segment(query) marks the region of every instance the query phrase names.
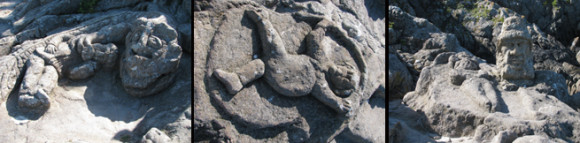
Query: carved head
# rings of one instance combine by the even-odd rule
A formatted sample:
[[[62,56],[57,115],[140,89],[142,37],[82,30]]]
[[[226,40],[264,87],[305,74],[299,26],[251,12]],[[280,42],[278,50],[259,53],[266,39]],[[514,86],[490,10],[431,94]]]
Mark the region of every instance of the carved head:
[[[502,79],[513,80],[530,80],[534,78],[533,58],[531,50],[532,46],[531,37],[527,29],[527,26],[524,20],[514,16],[513,16],[506,19],[503,24],[501,33],[498,37],[498,42],[496,45],[496,56],[497,60],[496,63],[498,67],[500,76]]]
[[[124,88],[131,95],[140,97],[152,95],[168,87],[174,80],[182,53],[180,47],[177,43],[177,32],[172,26],[168,24],[168,19],[163,15],[155,18],[149,18],[141,17],[135,21],[131,30],[127,35],[125,40],[126,48],[121,61],[120,74]]]

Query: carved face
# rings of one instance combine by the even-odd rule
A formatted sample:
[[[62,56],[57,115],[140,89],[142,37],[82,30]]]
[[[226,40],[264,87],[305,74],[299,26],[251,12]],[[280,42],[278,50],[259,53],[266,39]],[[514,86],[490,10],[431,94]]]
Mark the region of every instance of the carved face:
[[[128,93],[135,96],[146,96],[151,95],[169,86],[169,85],[173,80],[178,67],[181,56],[181,49],[177,42],[177,32],[168,23],[164,22],[164,16],[149,19],[141,18],[137,20],[131,30],[127,35],[125,42],[126,48],[121,61],[121,77],[123,85]]]
[[[501,43],[500,47],[497,52],[497,65],[499,68],[501,77],[504,79],[512,79],[516,80],[525,79],[529,80],[534,78],[533,59],[531,51],[531,43],[529,40],[522,38],[512,38],[510,39],[504,39]]]

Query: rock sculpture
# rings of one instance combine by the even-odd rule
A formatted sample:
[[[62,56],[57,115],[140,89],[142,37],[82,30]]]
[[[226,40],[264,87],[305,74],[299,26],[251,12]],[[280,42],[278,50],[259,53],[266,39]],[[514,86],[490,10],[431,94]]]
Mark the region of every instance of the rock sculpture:
[[[230,94],[234,94],[250,81],[258,78],[264,74],[267,82],[278,92],[286,96],[303,96],[310,93],[322,102],[337,111],[343,113],[347,113],[350,109],[351,100],[361,101],[355,96],[351,99],[345,99],[360,91],[359,87],[362,76],[366,65],[359,49],[347,36],[346,32],[342,31],[336,26],[329,21],[323,20],[317,25],[318,29],[310,33],[309,55],[315,58],[302,55],[292,55],[287,53],[282,40],[276,31],[268,20],[267,12],[259,10],[250,10],[245,12],[257,23],[267,60],[265,72],[263,66],[265,65],[259,60],[254,60],[239,71],[249,70],[250,75],[239,72],[235,74],[225,72],[219,69],[215,71],[216,76],[225,84]],[[333,56],[329,51],[341,47],[329,46],[324,36],[327,31],[336,33],[340,36],[340,40],[346,43],[345,47],[350,49],[345,52],[353,52],[354,60],[343,57],[350,54]],[[335,64],[335,59],[339,60],[340,64]]]
[[[580,122],[577,118],[580,115],[571,108],[572,102],[566,90],[564,77],[554,72],[548,71],[534,71],[530,48],[532,44],[530,35],[526,33],[524,20],[517,17],[511,17],[506,19],[499,37],[498,57],[497,66],[490,65],[468,53],[445,53],[438,55],[433,65],[425,68],[421,72],[415,91],[408,92],[402,101],[415,111],[424,113],[430,127],[437,133],[443,136],[459,137],[460,136],[467,137],[476,142],[485,142],[494,140],[507,140],[512,141],[524,136],[525,132],[532,132],[536,135],[546,136],[550,139],[559,138],[571,141],[578,140],[571,135],[551,134],[555,132],[571,132],[579,128],[566,128],[565,126],[573,127]],[[558,112],[566,113],[566,115],[557,114]],[[551,130],[544,130],[545,126]]]
[[[1,11],[0,16],[0,90],[0,132],[8,133],[0,137],[0,141],[7,142],[192,142],[191,108],[198,108],[191,105],[192,87],[193,72],[191,68],[193,60],[191,30],[192,25],[191,0],[165,1],[148,1],[130,0],[124,1],[102,0],[49,1],[41,0],[13,0],[0,2]],[[182,54],[182,49],[189,49],[188,53]],[[80,127],[84,129],[70,132]],[[100,132],[95,135],[88,132]],[[147,98],[139,97],[154,96]]]
[[[502,31],[498,38],[498,43],[496,44],[498,48],[496,54],[497,59],[496,63],[498,67],[499,72],[499,76],[507,81],[529,80],[533,80],[534,76],[533,57],[531,51],[532,42],[531,41],[531,36],[528,31],[525,21],[519,18],[514,16],[506,19],[502,27]]]
[[[301,2],[289,1],[271,5],[275,10],[260,5],[253,1],[199,2],[199,11],[195,15],[201,25],[194,27],[196,32],[195,52],[202,56],[198,61],[208,61],[205,65],[196,66],[204,77],[197,80],[201,88],[195,98],[203,100],[195,104],[203,107],[197,110],[195,131],[198,138],[221,141],[244,142],[331,142],[339,136],[344,140],[355,142],[379,142],[383,140],[382,128],[376,125],[385,124],[380,115],[384,114],[385,72],[385,48],[380,38],[384,39],[384,28],[381,24],[384,19],[379,13],[378,17],[359,19],[359,17],[368,17],[365,13],[355,14],[344,12],[342,8],[353,8],[330,2],[307,1]],[[208,117],[212,112],[203,108],[216,107],[221,116],[225,115],[233,118]],[[203,125],[211,122],[213,118],[219,119],[223,126],[219,128],[208,128]],[[210,10],[205,4],[212,5],[217,11]],[[208,51],[206,60],[204,60],[204,50]],[[361,1],[355,1],[361,6],[365,6]],[[352,9],[358,12],[367,12],[363,10]],[[372,4],[377,1],[365,1]],[[221,9],[222,6],[229,9]]]
[[[131,95],[139,97],[148,96],[156,93],[168,87],[174,80],[179,63],[182,54],[181,49],[177,42],[177,33],[174,28],[170,25],[171,20],[164,16],[139,18],[132,23],[137,27],[132,27],[125,40],[126,49],[122,57],[120,68],[122,82],[125,89]]]
[[[235,74],[225,72],[219,69],[215,70],[215,75],[225,84],[230,94],[234,94],[241,90],[242,86],[255,79],[259,78],[263,74],[267,82],[280,94],[291,97],[302,96],[312,93],[316,98],[338,112],[343,113],[350,111],[350,101],[342,98],[336,95],[341,95],[346,98],[352,93],[360,78],[360,77],[354,66],[318,65],[319,63],[307,56],[301,55],[292,55],[287,53],[281,38],[268,19],[268,13],[258,9],[259,10],[247,10],[246,14],[257,23],[262,43],[267,59],[264,71],[264,64],[259,60],[254,60],[244,67],[250,75],[240,72]],[[313,52],[320,54],[324,54],[323,48],[329,48],[331,47],[321,47]],[[325,74],[321,71],[327,71],[326,74],[330,77],[332,85],[326,80]],[[328,60],[323,58],[327,58],[326,55],[316,55],[321,57],[320,60]],[[330,86],[336,86],[335,91],[331,90]],[[327,64],[326,61],[322,64]],[[244,71],[243,69],[238,71]]]
[[[264,73],[264,64],[261,60],[257,59],[259,60],[254,60],[240,68],[235,70],[237,72],[233,73],[232,73],[218,69],[214,72],[214,74],[221,82],[225,84],[227,89],[230,94],[235,94],[240,91],[243,87],[243,86],[256,79],[261,77]]]
[[[173,80],[182,51],[177,43],[177,32],[167,23],[168,19],[161,13],[155,12],[121,12],[117,14],[106,15],[88,21],[73,29],[54,34],[44,38],[25,42],[14,47],[16,51],[0,58],[4,62],[0,65],[8,70],[0,73],[4,82],[0,83],[0,95],[3,101],[12,90],[22,69],[26,69],[22,83],[19,90],[19,106],[30,111],[38,112],[45,111],[50,107],[49,95],[56,84],[58,77],[65,77],[71,79],[84,79],[90,77],[98,70],[102,68],[109,69],[113,67],[117,61],[118,49],[114,43],[125,42],[127,47],[121,62],[121,78],[128,94],[140,97],[151,95],[165,89]],[[125,20],[133,21],[134,28]]]

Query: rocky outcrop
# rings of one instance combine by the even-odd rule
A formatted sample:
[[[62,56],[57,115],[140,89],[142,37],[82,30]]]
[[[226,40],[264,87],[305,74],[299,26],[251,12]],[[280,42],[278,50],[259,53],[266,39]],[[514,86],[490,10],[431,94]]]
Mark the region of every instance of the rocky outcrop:
[[[440,30],[434,25],[425,19],[421,18],[415,17],[403,11],[399,8],[395,6],[389,6],[389,16],[394,18],[391,20],[392,24],[392,28],[388,28],[393,31],[394,35],[392,43],[389,44],[389,93],[389,99],[402,99],[402,97],[405,93],[414,89],[419,73],[424,67],[429,66],[438,62],[437,55],[448,52],[465,52],[468,54],[472,54],[461,46],[454,34],[445,33]]]
[[[212,104],[197,102],[194,137],[198,141],[265,142],[325,142],[338,141],[385,142],[384,131],[380,126],[385,124],[379,115],[384,106],[385,88],[385,44],[384,9],[385,5],[379,1],[212,1],[195,1],[194,16],[200,25],[194,27],[195,37],[194,53],[201,55],[196,67],[197,81],[202,86],[197,86],[196,98]],[[369,123],[366,117],[379,118]]]
[[[191,108],[191,103],[187,103],[191,89],[187,85],[192,74],[179,71],[186,69],[191,60],[191,55],[183,56],[182,45],[191,49],[191,8],[182,4],[190,4],[191,0],[167,1],[112,1],[108,0],[94,1],[31,1],[11,0],[0,3],[3,11],[0,15],[0,56],[0,82],[0,105],[6,108],[1,111],[0,125],[4,127],[2,133],[9,129],[15,134],[0,136],[0,140],[7,142],[39,142],[32,134],[45,134],[45,127],[39,125],[64,126],[62,132],[84,121],[102,125],[103,134],[92,138],[84,138],[83,133],[67,135],[91,142],[106,142],[102,138],[112,139],[128,142],[146,141],[163,142],[189,142],[185,132],[192,132],[182,128],[191,128],[190,124],[183,123],[170,126],[165,125],[175,122],[178,117],[187,107]],[[141,112],[151,104],[166,111],[170,107],[147,103],[149,99],[133,98],[138,100],[125,100],[131,96],[140,97],[171,94],[184,99],[176,100],[171,97],[165,97],[155,100],[171,102],[171,113],[154,111],[146,117]],[[127,110],[127,115],[120,115],[106,111],[96,102],[92,95],[102,97],[97,100],[108,100],[108,107],[132,106],[127,109],[123,108],[114,109],[119,113]],[[43,137],[44,141],[66,142],[65,139],[56,134]],[[157,128],[164,130],[175,129],[172,133],[162,136]],[[122,120],[131,125],[122,127],[112,121]],[[15,129],[38,130],[38,133],[23,133]],[[68,120],[74,115],[83,119],[78,122]],[[110,122],[93,119],[99,116],[105,116]],[[26,120],[26,122],[13,125],[12,120]],[[136,128],[134,132],[120,132],[128,128]],[[66,89],[72,84],[83,89]],[[33,123],[34,129],[21,126]],[[140,118],[148,122],[137,121],[132,118]],[[105,88],[95,94],[92,90]],[[166,119],[154,118],[162,114]],[[95,84],[93,77],[101,78]],[[86,130],[99,130],[89,126]],[[145,135],[150,128],[152,133]],[[27,141],[18,140],[24,137]],[[69,126],[62,123],[71,123]]]
[[[567,18],[561,12],[572,10],[566,4],[558,1],[534,2],[522,4],[519,2],[495,1],[414,1],[400,0],[402,1],[390,2],[391,5],[401,7],[404,12],[411,13],[415,13],[416,17],[424,18],[432,23],[442,31],[454,34],[461,45],[466,49],[475,55],[491,63],[496,61],[495,55],[497,47],[496,43],[503,24],[506,19],[511,16],[515,16],[522,17],[529,21],[528,30],[532,37],[533,47],[532,51],[534,58],[534,67],[537,69],[548,70],[563,74],[567,81],[568,90],[571,94],[575,94],[577,90],[575,85],[578,81],[576,75],[563,69],[563,63],[567,63],[575,66],[579,66],[574,58],[576,50],[571,51],[565,47],[565,43],[572,43],[573,35],[569,35],[576,30],[572,30],[564,21],[576,18]],[[535,13],[530,13],[531,8],[538,11]],[[406,61],[412,65],[415,61]],[[552,32],[557,29],[560,32]]]
[[[573,13],[574,2],[560,1],[549,2],[539,1],[527,3],[507,1],[427,1],[399,0],[389,2],[389,35],[389,46],[393,61],[389,66],[389,77],[394,77],[393,82],[389,78],[389,87],[405,94],[402,101],[391,99],[391,104],[411,108],[406,112],[396,108],[389,108],[389,136],[392,142],[427,142],[433,140],[447,142],[578,142],[578,105],[578,62],[573,56],[578,52],[577,41],[572,42],[575,31],[570,25],[575,25],[574,19],[566,15]],[[446,40],[433,35],[452,35],[457,37],[457,43],[453,40]],[[465,51],[444,50],[451,45],[465,47]],[[416,88],[409,90],[402,85],[410,83]],[[568,49],[563,43],[573,43]],[[407,72],[413,77],[408,79]],[[425,49],[436,49],[429,52]],[[397,63],[400,58],[403,63]]]
[[[403,102],[413,109],[424,113],[432,129],[443,136],[457,137],[468,136],[472,137],[476,141],[491,141],[496,134],[505,129],[517,136],[531,132],[538,134],[544,134],[552,138],[559,138],[567,140],[576,140],[571,134],[555,134],[555,132],[572,132],[575,128],[569,128],[578,123],[577,119],[578,113],[566,104],[568,94],[561,95],[545,92],[552,89],[565,86],[563,77],[552,72],[543,72],[537,71],[535,75],[534,84],[518,88],[514,91],[506,91],[491,72],[496,67],[483,63],[479,63],[480,70],[453,69],[447,64],[434,65],[423,70],[417,86],[417,90],[406,94]],[[513,129],[525,125],[525,130]],[[544,130],[547,125],[552,130]],[[538,127],[529,128],[530,124]],[[456,71],[448,74],[446,71]],[[539,77],[552,77],[547,79]],[[454,102],[458,100],[463,102]]]

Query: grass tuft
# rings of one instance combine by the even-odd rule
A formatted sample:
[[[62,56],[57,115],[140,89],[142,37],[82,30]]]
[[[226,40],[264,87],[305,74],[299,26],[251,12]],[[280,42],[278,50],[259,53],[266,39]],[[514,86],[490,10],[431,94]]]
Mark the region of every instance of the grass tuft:
[[[79,13],[92,13],[94,12],[94,8],[99,1],[100,0],[82,0],[80,5],[77,11]]]

